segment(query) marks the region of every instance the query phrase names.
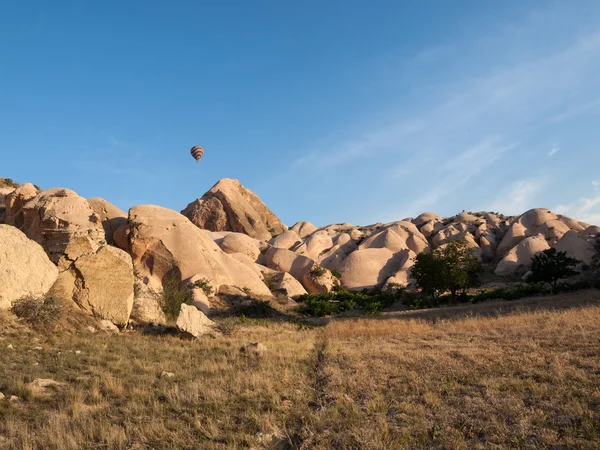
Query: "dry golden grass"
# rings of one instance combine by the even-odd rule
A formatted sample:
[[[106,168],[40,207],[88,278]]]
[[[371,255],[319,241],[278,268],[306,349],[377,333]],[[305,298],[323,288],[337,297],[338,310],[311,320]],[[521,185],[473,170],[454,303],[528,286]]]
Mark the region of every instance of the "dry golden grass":
[[[29,449],[131,449],[266,448],[347,449],[600,448],[600,297],[597,291],[550,299],[545,303],[514,302],[511,312],[500,303],[475,308],[480,317],[462,308],[427,313],[417,312],[333,321],[324,327],[308,328],[284,322],[258,320],[228,321],[230,333],[191,342],[172,336],[152,336],[133,331],[119,335],[59,334],[46,341],[5,314],[0,316],[0,392],[21,397],[20,403],[0,402],[0,448]],[[47,398],[35,397],[25,385],[34,378],[48,378],[67,383]],[[258,356],[239,351],[241,346],[257,341],[267,345],[267,352]],[[173,378],[160,377],[163,371],[175,373]]]

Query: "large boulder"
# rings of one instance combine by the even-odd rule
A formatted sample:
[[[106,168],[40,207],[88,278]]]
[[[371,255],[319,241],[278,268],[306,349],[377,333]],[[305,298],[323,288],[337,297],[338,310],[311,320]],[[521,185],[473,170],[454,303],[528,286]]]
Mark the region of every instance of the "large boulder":
[[[224,178],[216,184],[202,197],[189,204],[181,213],[188,218],[196,225],[201,228],[213,231],[233,231],[246,234],[257,239],[268,240],[273,236],[279,234],[287,229],[274,214],[253,192],[241,185],[240,181]]]
[[[89,198],[88,202],[100,220],[105,233],[105,239],[109,244],[113,244],[113,236],[116,230],[127,222],[127,214],[117,207],[116,206],[101,198]]]
[[[529,231],[528,235],[530,235],[534,232],[532,230],[540,226],[549,221],[558,219],[557,215],[551,211],[547,209],[543,208],[536,208],[528,211],[523,214],[518,218],[518,222],[523,226]]]
[[[22,209],[23,215],[23,223],[21,228],[29,238],[34,240],[42,245],[52,261],[60,267],[65,268],[80,256],[85,254],[94,253],[105,241],[105,236],[101,221],[86,199],[81,197],[71,190],[56,188],[43,191],[26,202]]]
[[[289,274],[284,272],[276,272],[270,275],[264,275],[268,279],[271,290],[274,294],[281,293],[290,298],[296,298],[307,293],[307,292],[299,281]]]
[[[419,227],[425,224],[425,223],[433,221],[434,222],[439,222],[443,220],[443,218],[439,216],[432,212],[426,212],[421,214],[414,219],[413,218],[412,223]]]
[[[134,277],[132,259],[127,253],[120,249],[105,244],[95,252],[80,256],[66,269],[60,272],[58,279],[50,291],[48,295],[75,302],[83,310],[91,315],[102,317],[118,325],[127,325],[132,310],[134,301]]]
[[[214,332],[216,328],[214,322],[207,318],[205,314],[192,305],[182,304],[180,312],[176,322],[177,328],[184,333],[192,336],[195,338],[199,338],[204,335],[209,334]]]
[[[516,222],[512,224],[497,247],[496,252],[497,256],[503,257],[512,249],[523,240],[527,237],[526,234],[527,230],[520,222]]]
[[[23,208],[26,203],[37,195],[39,191],[32,183],[26,183],[6,194],[4,202],[5,208],[5,223],[20,228],[24,225],[24,217]]]
[[[310,271],[304,274],[301,281],[306,291],[312,294],[323,293],[327,293],[333,291],[336,287],[340,285],[340,281],[337,278],[333,276],[332,272],[316,264]]]
[[[321,266],[331,270],[338,270],[341,264],[347,256],[357,249],[358,247],[357,243],[353,240],[351,235],[347,233],[342,233],[333,239],[335,245],[325,253],[321,255],[317,261]]]
[[[300,245],[292,250],[297,254],[305,256],[314,260],[318,260],[322,255],[328,251],[334,246],[332,238],[327,232],[326,230],[321,230],[312,234]]]
[[[222,251],[207,232],[200,229],[184,216],[174,211],[154,205],[140,205],[129,209],[128,228],[125,232],[128,250],[132,257],[136,271],[143,283],[153,289],[160,291],[164,280],[171,276],[179,277],[179,281],[186,281],[195,276],[208,280],[211,286],[229,285],[250,289],[252,293],[259,295],[270,295],[269,290],[258,275],[244,264]]]
[[[58,274],[58,269],[50,260],[40,245],[26,237],[26,235],[13,226],[5,225],[0,225],[0,309],[9,309],[13,302],[24,297],[41,297],[45,295],[55,282]]]
[[[414,257],[414,253],[407,249],[394,253],[386,248],[369,248],[365,249],[360,249],[350,254],[342,263],[339,270],[342,275],[342,284],[349,289],[358,289],[379,287],[383,285],[388,278],[398,272]]]
[[[526,268],[530,266],[533,258],[536,254],[550,248],[543,234],[526,238],[508,252],[508,254],[500,261],[495,270],[495,275],[502,276],[513,275],[517,273],[520,268]]]
[[[420,232],[415,225],[409,222],[401,221],[390,225],[380,232],[374,234],[361,243],[360,248],[386,248],[395,253],[402,250],[409,249],[416,253],[420,253],[429,250],[429,244],[426,238]]]

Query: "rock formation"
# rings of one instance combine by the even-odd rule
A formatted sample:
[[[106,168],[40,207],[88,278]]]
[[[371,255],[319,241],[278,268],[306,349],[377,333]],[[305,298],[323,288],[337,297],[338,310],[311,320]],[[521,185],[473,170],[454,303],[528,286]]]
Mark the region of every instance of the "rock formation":
[[[257,239],[268,240],[273,236],[279,234],[287,229],[273,213],[273,212],[264,205],[258,196],[243,186],[238,180],[222,179],[200,198],[191,203],[181,212],[196,225],[201,228],[213,231],[233,231],[246,234]]]
[[[13,226],[5,225],[0,225],[0,309],[9,309],[13,302],[25,297],[42,299],[54,283],[58,274],[58,268],[51,262],[41,246],[32,240],[28,239],[26,235]]]

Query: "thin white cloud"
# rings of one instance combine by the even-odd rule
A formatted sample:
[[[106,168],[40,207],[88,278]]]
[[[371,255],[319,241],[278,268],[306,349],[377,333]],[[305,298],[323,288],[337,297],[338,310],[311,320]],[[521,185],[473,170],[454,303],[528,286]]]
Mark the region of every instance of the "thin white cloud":
[[[557,144],[553,144],[552,148],[551,149],[548,154],[549,157],[551,157],[553,156],[560,151],[560,146]]]
[[[594,180],[592,183],[594,190],[594,195],[581,197],[577,201],[567,204],[559,205],[555,208],[558,213],[568,215],[578,220],[595,225],[600,225],[600,182]]]
[[[539,206],[534,203],[545,184],[545,180],[541,179],[535,179],[521,180],[513,183],[508,187],[502,190],[496,197],[489,206],[490,210],[506,214],[520,214],[529,209]]]

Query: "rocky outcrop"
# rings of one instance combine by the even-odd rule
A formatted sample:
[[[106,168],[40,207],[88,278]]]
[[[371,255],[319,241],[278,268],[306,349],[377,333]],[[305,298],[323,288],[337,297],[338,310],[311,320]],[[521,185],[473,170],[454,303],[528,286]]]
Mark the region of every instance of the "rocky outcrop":
[[[282,272],[288,273],[298,280],[301,281],[304,275],[310,271],[315,264],[315,261],[310,258],[300,255],[288,250],[271,247],[266,253],[266,266],[271,269]]]
[[[195,338],[199,338],[207,334],[214,333],[216,328],[214,322],[207,318],[205,314],[192,305],[182,304],[180,312],[176,322],[177,328],[184,333]]]
[[[88,202],[100,220],[105,234],[105,239],[108,244],[113,244],[113,236],[116,230],[127,222],[127,214],[117,207],[116,206],[101,198],[89,198]]]
[[[299,244],[302,244],[302,240],[298,233],[292,229],[290,229],[272,238],[269,242],[270,245],[277,248],[290,249]]]
[[[211,286],[230,285],[248,289],[253,293],[259,295],[270,295],[269,290],[258,275],[244,264],[222,251],[207,232],[198,228],[185,217],[177,212],[153,205],[140,205],[130,209],[127,229],[124,233],[128,251],[132,257],[136,271],[143,283],[154,290],[161,291],[163,283],[168,277],[177,277],[178,281],[187,282],[195,276],[208,280]]]
[[[83,310],[92,315],[101,317],[119,325],[126,325],[132,312],[134,295],[134,278],[132,261],[130,256],[122,250],[105,244],[95,252],[80,256],[66,269],[60,273],[57,281],[50,291],[49,295],[74,302]]]
[[[321,293],[327,293],[333,291],[336,287],[340,285],[340,281],[328,270],[319,266],[315,265],[309,272],[305,273],[302,279],[302,284],[306,290],[308,292],[312,294]]]
[[[26,203],[37,195],[39,191],[32,183],[25,183],[6,195],[4,200],[5,210],[5,223],[16,227],[20,229],[23,227],[24,221],[24,215],[23,208]]]
[[[282,294],[290,298],[294,299],[307,293],[307,292],[299,281],[289,274],[284,272],[277,272],[270,276],[269,277],[269,286],[274,294]]]
[[[213,231],[233,231],[246,234],[256,239],[267,240],[287,229],[274,214],[253,192],[241,185],[238,180],[222,179],[216,184],[202,197],[189,204],[181,213],[201,228]]]
[[[26,237],[26,235],[13,226],[5,225],[0,225],[0,309],[9,309],[13,302],[23,297],[36,298],[42,298],[54,284],[58,274],[58,269],[50,260],[40,245]]]
[[[29,199],[22,207],[23,221],[21,228],[27,236],[42,245],[52,261],[60,267],[65,268],[73,261],[85,254],[94,253],[105,241],[105,236],[101,221],[86,199],[81,197],[71,190],[58,188],[43,191],[34,197]]]
[[[537,235],[525,239],[509,251],[507,255],[500,261],[495,270],[495,275],[504,276],[517,274],[520,268],[524,269],[530,266],[533,257],[538,253],[550,248],[546,240],[543,235]]]

